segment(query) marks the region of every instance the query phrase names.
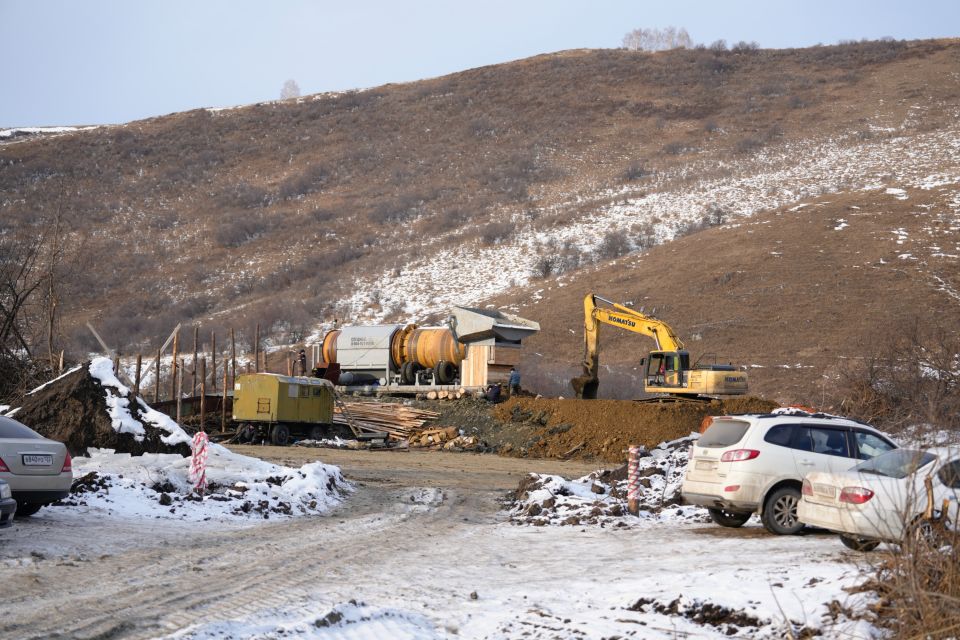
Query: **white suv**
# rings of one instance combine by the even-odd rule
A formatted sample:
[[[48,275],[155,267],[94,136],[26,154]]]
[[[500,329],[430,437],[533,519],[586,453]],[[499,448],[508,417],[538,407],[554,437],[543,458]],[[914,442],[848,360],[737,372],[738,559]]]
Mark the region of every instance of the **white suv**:
[[[774,534],[795,534],[805,526],[797,519],[797,505],[800,500],[803,476],[812,471],[845,471],[856,464],[898,447],[890,438],[867,424],[831,415],[790,410],[781,410],[770,414],[716,417],[692,447],[682,486],[682,496],[687,503],[706,507],[715,523],[729,527],[740,527],[755,512],[759,513],[764,527]]]

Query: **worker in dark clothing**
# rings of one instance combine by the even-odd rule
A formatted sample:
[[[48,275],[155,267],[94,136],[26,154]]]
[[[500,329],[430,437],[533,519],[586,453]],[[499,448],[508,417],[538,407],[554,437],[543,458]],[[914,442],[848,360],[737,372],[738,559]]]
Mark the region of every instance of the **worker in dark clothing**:
[[[488,401],[495,404],[500,400],[500,386],[492,384],[487,387],[485,396]]]
[[[300,370],[300,375],[305,376],[307,375],[307,367],[305,351],[304,349],[300,349],[298,353],[298,359]]]
[[[512,396],[520,392],[520,375],[519,371],[514,368],[510,368],[509,385],[510,395]]]

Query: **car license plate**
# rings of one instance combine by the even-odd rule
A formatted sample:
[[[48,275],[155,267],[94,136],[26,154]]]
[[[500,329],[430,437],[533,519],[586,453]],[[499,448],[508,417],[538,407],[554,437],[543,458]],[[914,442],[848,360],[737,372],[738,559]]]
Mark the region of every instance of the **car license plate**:
[[[836,491],[835,486],[817,483],[813,485],[814,492],[818,495],[834,498]]]
[[[24,454],[22,457],[22,462],[24,466],[50,466],[52,463],[52,455],[36,454]]]
[[[698,470],[712,470],[716,469],[716,463],[712,461],[706,460],[700,460],[696,462],[695,468]]]

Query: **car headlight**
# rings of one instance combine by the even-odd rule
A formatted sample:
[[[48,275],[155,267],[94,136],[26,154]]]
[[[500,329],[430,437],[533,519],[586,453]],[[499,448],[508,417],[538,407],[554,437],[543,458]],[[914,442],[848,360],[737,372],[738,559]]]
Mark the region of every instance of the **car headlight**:
[[[5,484],[0,484],[0,499],[8,499],[12,497],[12,490],[8,484],[4,483]]]

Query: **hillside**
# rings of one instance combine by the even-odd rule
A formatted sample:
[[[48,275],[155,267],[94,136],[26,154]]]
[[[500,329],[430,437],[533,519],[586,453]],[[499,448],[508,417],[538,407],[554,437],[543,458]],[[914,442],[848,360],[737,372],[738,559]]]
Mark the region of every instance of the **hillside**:
[[[638,303],[673,323],[695,353],[705,349],[751,365],[758,390],[806,399],[833,360],[863,353],[856,343],[914,313],[939,314],[955,331],[958,184],[960,180],[960,41],[862,43],[795,50],[681,50],[652,54],[614,50],[568,51],[414,83],[221,110],[200,110],[116,126],[0,139],[0,236],[6,241],[47,228],[58,211],[70,232],[70,267],[64,270],[63,335],[75,349],[93,348],[81,324],[91,319],[124,350],[150,349],[178,322],[201,321],[206,329],[237,327],[248,341],[254,322],[273,328],[279,341],[300,338],[325,321],[420,320],[441,315],[450,304],[506,304],[540,321],[545,331],[531,346],[547,363],[527,362],[528,379],[556,391],[579,360],[580,299],[587,290]],[[605,362],[624,366],[646,347],[607,333]]]

